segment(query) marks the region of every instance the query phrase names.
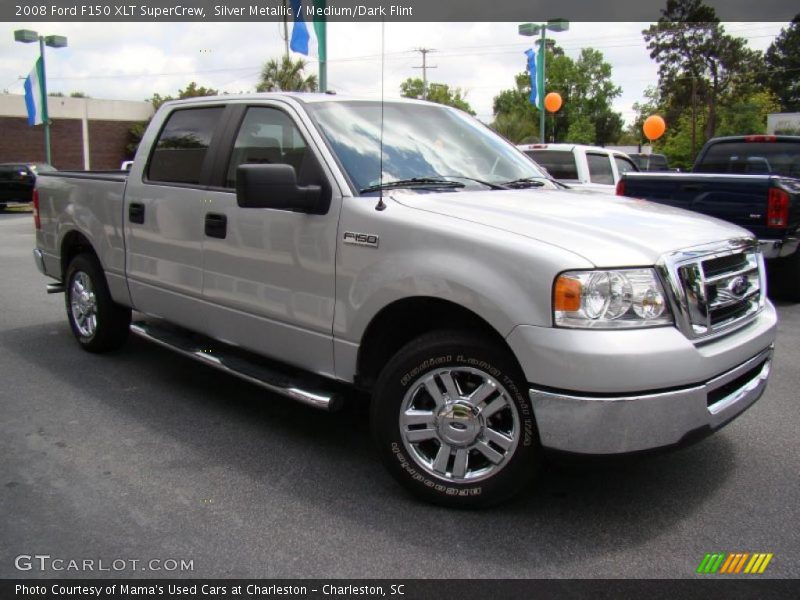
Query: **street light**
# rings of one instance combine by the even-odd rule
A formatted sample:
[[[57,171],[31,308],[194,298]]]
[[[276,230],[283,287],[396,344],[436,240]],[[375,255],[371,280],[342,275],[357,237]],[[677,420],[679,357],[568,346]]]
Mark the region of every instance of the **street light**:
[[[518,34],[529,37],[541,34],[541,38],[540,42],[541,48],[541,52],[542,88],[541,92],[543,97],[546,78],[545,64],[546,46],[546,29],[555,32],[561,32],[569,30],[569,22],[564,19],[552,19],[543,24],[527,23],[518,25]],[[545,143],[545,111],[543,105],[540,109],[540,139],[541,143]]]
[[[40,51],[40,55],[42,63],[42,76],[41,87],[43,98],[43,119],[45,143],[45,156],[47,164],[52,164],[50,144],[50,129],[48,103],[46,80],[45,57],[44,47],[62,48],[67,46],[67,37],[57,35],[41,36],[35,31],[22,29],[14,31],[14,37],[15,41],[23,43],[30,43],[39,42]]]

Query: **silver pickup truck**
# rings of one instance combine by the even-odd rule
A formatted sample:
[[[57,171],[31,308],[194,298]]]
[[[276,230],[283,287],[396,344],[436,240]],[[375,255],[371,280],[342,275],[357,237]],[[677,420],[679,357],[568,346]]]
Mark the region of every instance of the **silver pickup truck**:
[[[371,426],[378,449],[390,472],[413,493],[435,503],[469,507],[491,505],[510,496],[532,479],[545,448],[584,454],[619,454],[682,444],[722,427],[761,397],[769,375],[777,315],[766,295],[763,261],[756,242],[745,230],[715,219],[638,200],[582,194],[559,189],[523,153],[462,111],[412,100],[379,102],[311,94],[263,94],[167,102],[152,119],[129,173],[45,172],[38,180],[34,201],[38,268],[54,280],[48,291],[65,293],[68,320],[79,345],[92,353],[114,350],[132,333],[297,400],[331,411],[352,388],[371,393]]]

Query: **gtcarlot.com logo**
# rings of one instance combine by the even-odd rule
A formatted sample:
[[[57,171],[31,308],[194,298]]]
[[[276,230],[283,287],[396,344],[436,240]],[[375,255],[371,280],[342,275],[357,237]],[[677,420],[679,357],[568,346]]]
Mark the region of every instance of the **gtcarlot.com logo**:
[[[115,572],[134,571],[177,572],[194,571],[194,564],[193,559],[131,559],[117,558],[112,560],[97,558],[62,558],[44,554],[37,554],[31,555],[23,554],[16,557],[14,563],[16,569],[20,571],[91,572]]]
[[[698,567],[696,572],[700,574],[763,574],[773,557],[773,553],[744,553],[707,553]]]

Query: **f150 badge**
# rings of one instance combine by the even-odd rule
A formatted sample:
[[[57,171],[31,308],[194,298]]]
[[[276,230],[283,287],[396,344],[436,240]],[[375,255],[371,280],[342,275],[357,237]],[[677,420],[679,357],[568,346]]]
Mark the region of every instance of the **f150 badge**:
[[[347,244],[377,248],[379,244],[379,239],[378,235],[362,233],[348,231],[344,233],[343,240],[345,244]]]

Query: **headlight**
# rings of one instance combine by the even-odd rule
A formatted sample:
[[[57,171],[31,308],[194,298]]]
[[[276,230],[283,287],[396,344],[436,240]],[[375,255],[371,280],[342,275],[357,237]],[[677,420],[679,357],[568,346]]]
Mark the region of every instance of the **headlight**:
[[[563,273],[556,279],[554,287],[554,323],[560,327],[609,329],[616,328],[636,328],[668,325],[673,323],[664,291],[653,269],[627,269],[608,271],[576,271]]]

